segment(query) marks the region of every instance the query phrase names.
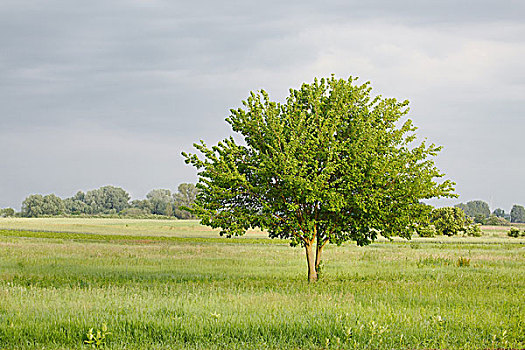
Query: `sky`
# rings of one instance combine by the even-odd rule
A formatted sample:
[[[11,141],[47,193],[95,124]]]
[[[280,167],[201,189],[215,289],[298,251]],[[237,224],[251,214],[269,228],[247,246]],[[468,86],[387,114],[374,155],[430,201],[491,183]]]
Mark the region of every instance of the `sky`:
[[[254,90],[265,89],[275,101],[283,101],[289,89],[331,74],[341,78],[358,77],[360,82],[370,81],[375,94],[410,101],[412,119],[420,137],[444,147],[435,163],[455,184],[459,198],[433,201],[438,207],[482,198],[494,209],[500,207],[508,212],[513,204],[525,204],[525,170],[523,134],[525,130],[525,0],[484,0],[256,1],[99,0],[85,1],[57,0],[2,0],[0,4],[0,206],[19,209],[24,198],[33,193],[54,193],[63,198],[109,184],[125,188],[134,199],[143,198],[152,188],[176,189],[179,183],[197,181],[196,170],[185,164],[180,151],[192,151],[192,144],[202,139],[210,146],[232,134],[225,118]]]

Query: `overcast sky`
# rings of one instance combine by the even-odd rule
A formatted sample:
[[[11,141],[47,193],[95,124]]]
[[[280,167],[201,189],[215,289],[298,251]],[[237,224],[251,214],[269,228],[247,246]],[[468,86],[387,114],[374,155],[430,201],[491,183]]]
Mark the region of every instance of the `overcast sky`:
[[[48,0],[43,1],[4,0],[0,1],[0,207],[19,207],[26,195],[55,193],[63,198],[108,184],[124,187],[135,198],[142,198],[153,188],[176,189],[179,183],[196,181],[196,171],[182,162],[181,150],[192,151],[192,143],[202,139],[210,145],[231,134],[225,119],[251,91],[263,88],[276,100],[283,100],[289,88],[333,73],[339,77],[358,76],[362,82],[370,81],[375,93],[412,101],[410,117],[419,128],[418,134],[444,147],[436,163],[457,185],[458,199],[433,203],[442,205],[475,199],[487,200],[492,208],[501,207],[507,211],[514,203],[525,204],[525,112],[525,0],[476,0],[270,1],[224,0],[218,1],[94,0],[90,1]]]

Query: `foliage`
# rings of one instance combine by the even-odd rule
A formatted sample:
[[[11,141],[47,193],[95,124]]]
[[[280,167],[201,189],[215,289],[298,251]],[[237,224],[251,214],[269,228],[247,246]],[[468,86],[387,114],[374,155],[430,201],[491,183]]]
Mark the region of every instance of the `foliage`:
[[[491,215],[490,217],[484,220],[483,224],[487,225],[500,226],[509,226],[510,224],[510,222],[508,221],[502,216]]]
[[[418,225],[416,229],[416,231],[420,237],[434,237],[437,233],[436,229],[434,225]]]
[[[516,223],[525,223],[525,209],[523,206],[519,205],[514,205],[511,210],[511,214],[510,212],[511,218],[511,222]]]
[[[509,237],[518,238],[520,235],[520,230],[518,228],[512,227],[508,232],[507,234]]]
[[[310,279],[315,281],[323,247],[328,243],[340,244],[349,240],[356,240],[358,245],[367,245],[381,235],[387,237],[395,235],[410,237],[412,224],[420,219],[424,204],[419,203],[421,199],[452,195],[453,183],[447,180],[439,184],[435,180],[443,176],[435,166],[432,159],[441,148],[425,142],[415,145],[415,128],[410,120],[404,118],[408,111],[408,101],[400,102],[392,98],[372,97],[369,84],[355,85],[356,78],[338,79],[332,78],[316,80],[311,84],[303,84],[299,90],[291,89],[285,104],[273,102],[265,91],[252,92],[241,108],[232,111],[226,120],[244,141],[238,145],[232,136],[209,149],[203,141],[193,146],[205,157],[183,153],[185,159],[199,170],[199,194],[192,212],[200,218],[202,223],[220,229],[223,236],[243,235],[249,228],[258,227],[266,229],[271,237],[290,239],[292,245],[300,245],[305,248]],[[313,253],[315,244],[315,262]]]
[[[106,213],[117,213],[129,207],[130,196],[123,188],[110,186],[104,186],[98,189],[88,191],[85,195],[84,201],[89,206],[91,214]]]
[[[21,214],[25,217],[36,217],[54,215],[59,215],[63,213],[65,209],[63,201],[60,198],[53,194],[43,196],[38,194],[28,196],[23,202]]]
[[[153,210],[151,202],[147,199],[142,199],[144,200],[133,200],[131,203],[131,207],[134,208],[139,209],[143,211],[148,213],[152,213]]]
[[[56,216],[58,215],[104,217],[121,215],[134,217],[155,218],[159,216],[170,217],[174,215],[180,219],[194,219],[195,216],[183,208],[191,208],[195,199],[197,190],[194,184],[184,183],[178,187],[178,193],[172,193],[167,189],[154,189],[149,192],[146,199],[129,202],[130,196],[124,189],[112,186],[106,186],[86,192],[79,191],[73,196],[63,200],[53,194],[47,196],[37,195],[31,195],[26,198],[22,206],[22,216],[29,217]],[[11,216],[15,214],[13,209],[0,209],[0,216]]]
[[[475,223],[474,224],[470,224],[465,227],[464,230],[465,234],[468,236],[477,237],[481,237],[482,235],[481,224]]]
[[[466,227],[472,224],[472,222],[459,207],[445,207],[441,208],[437,208],[432,211],[431,216],[430,222],[434,225],[437,233],[441,235],[445,235],[450,236],[455,235],[466,230]]]
[[[492,214],[497,217],[504,218],[506,215],[505,211],[503,209],[499,208],[498,208],[494,210]]]
[[[11,217],[15,216],[15,210],[12,208],[2,208],[4,209],[0,209],[0,217]]]
[[[191,211],[199,191],[195,185],[190,183],[183,183],[178,186],[178,192],[173,194],[174,214],[177,218],[182,219],[195,219],[196,217]]]
[[[87,214],[91,212],[91,208],[85,201],[85,192],[79,191],[72,197],[64,199],[65,213],[71,215],[76,215]]]
[[[145,210],[133,207],[125,209],[119,213],[121,214],[119,215],[131,217],[136,217],[138,218],[147,216],[151,213],[150,212]]]
[[[463,210],[467,216],[475,219],[475,222],[480,223],[486,218],[490,216],[490,210],[489,205],[485,202],[481,200],[473,200],[475,201],[470,201],[465,204],[461,203],[454,206]]]
[[[170,190],[166,189],[154,189],[147,194],[146,197],[150,204],[151,208],[151,214],[166,215],[169,207],[171,211],[172,199],[172,195]]]

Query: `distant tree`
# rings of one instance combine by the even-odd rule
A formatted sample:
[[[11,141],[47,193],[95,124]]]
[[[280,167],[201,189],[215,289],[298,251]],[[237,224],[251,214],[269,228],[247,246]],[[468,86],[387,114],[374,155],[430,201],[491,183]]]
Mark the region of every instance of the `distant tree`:
[[[150,203],[151,207],[151,212],[154,214],[163,215],[167,215],[168,206],[171,211],[172,201],[173,201],[171,191],[167,189],[155,189],[151,191],[145,196]]]
[[[0,217],[13,217],[15,214],[15,210],[12,208],[3,208],[5,209],[0,209]]]
[[[146,199],[142,200],[133,200],[131,203],[131,207],[139,209],[150,214],[152,214],[152,206],[150,201]]]
[[[481,200],[473,200],[475,201],[470,201],[465,204],[461,203],[455,206],[463,210],[468,217],[474,218],[476,222],[482,222],[486,218],[490,217],[490,210],[489,205],[485,202]]]
[[[123,189],[119,187],[109,186],[103,186],[101,188],[89,191],[85,195],[85,202],[90,208],[90,214],[106,214],[117,213],[129,207],[130,195]]]
[[[469,213],[469,207],[464,203],[461,203],[457,204],[453,207],[459,208],[466,214],[464,215],[470,216]]]
[[[85,202],[85,193],[79,190],[73,197],[67,198],[63,200],[65,209],[65,213],[68,214],[73,215],[86,214],[90,213],[90,208]]]
[[[438,234],[450,236],[455,235],[463,231],[465,231],[467,226],[472,224],[472,221],[469,219],[467,217],[462,209],[458,207],[444,207],[432,210],[430,222],[435,228]]]
[[[172,203],[168,203],[166,204],[165,215],[168,216],[173,216],[173,205]]]
[[[519,205],[514,205],[512,208],[510,213],[511,217],[511,222],[516,223],[525,223],[525,209],[523,206]]]
[[[43,215],[43,211],[44,197],[40,194],[34,194],[27,197],[22,203],[21,214],[24,217],[38,217]]]
[[[500,208],[498,208],[494,210],[492,214],[497,217],[499,217],[504,218],[506,215],[504,210]]]
[[[64,213],[64,204],[61,198],[60,198],[54,194],[50,194],[43,197],[43,206],[42,210],[44,215],[59,215]]]
[[[46,215],[58,215],[64,213],[64,204],[60,198],[53,194],[43,196],[39,194],[29,195],[23,202],[22,205],[22,216],[27,217],[38,217]]]
[[[178,192],[173,194],[174,204],[174,214],[177,218],[182,219],[195,219],[196,216],[183,208],[192,208],[195,202],[198,192],[199,192],[195,185],[190,183],[183,183],[178,186]]]

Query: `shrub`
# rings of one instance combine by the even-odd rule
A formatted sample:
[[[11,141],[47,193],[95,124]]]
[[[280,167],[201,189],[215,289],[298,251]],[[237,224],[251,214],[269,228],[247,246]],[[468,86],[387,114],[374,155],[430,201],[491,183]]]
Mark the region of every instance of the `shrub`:
[[[434,225],[421,225],[416,228],[416,231],[420,237],[433,237],[437,234],[436,229]]]
[[[483,224],[487,225],[502,226],[510,226],[510,222],[505,219],[506,218],[495,216],[496,215],[491,215],[490,217],[484,220]]]
[[[514,227],[512,228],[510,228],[510,229],[507,233],[508,236],[511,237],[518,238],[520,234],[520,230]]]
[[[477,237],[481,237],[482,235],[482,231],[480,227],[482,225],[478,224],[470,224],[472,225],[468,225],[465,229],[465,234],[469,236]]]
[[[435,227],[437,233],[449,236],[455,235],[462,231],[466,231],[466,227],[472,224],[472,220],[466,217],[462,209],[455,207],[445,207],[432,210],[430,221]]]

